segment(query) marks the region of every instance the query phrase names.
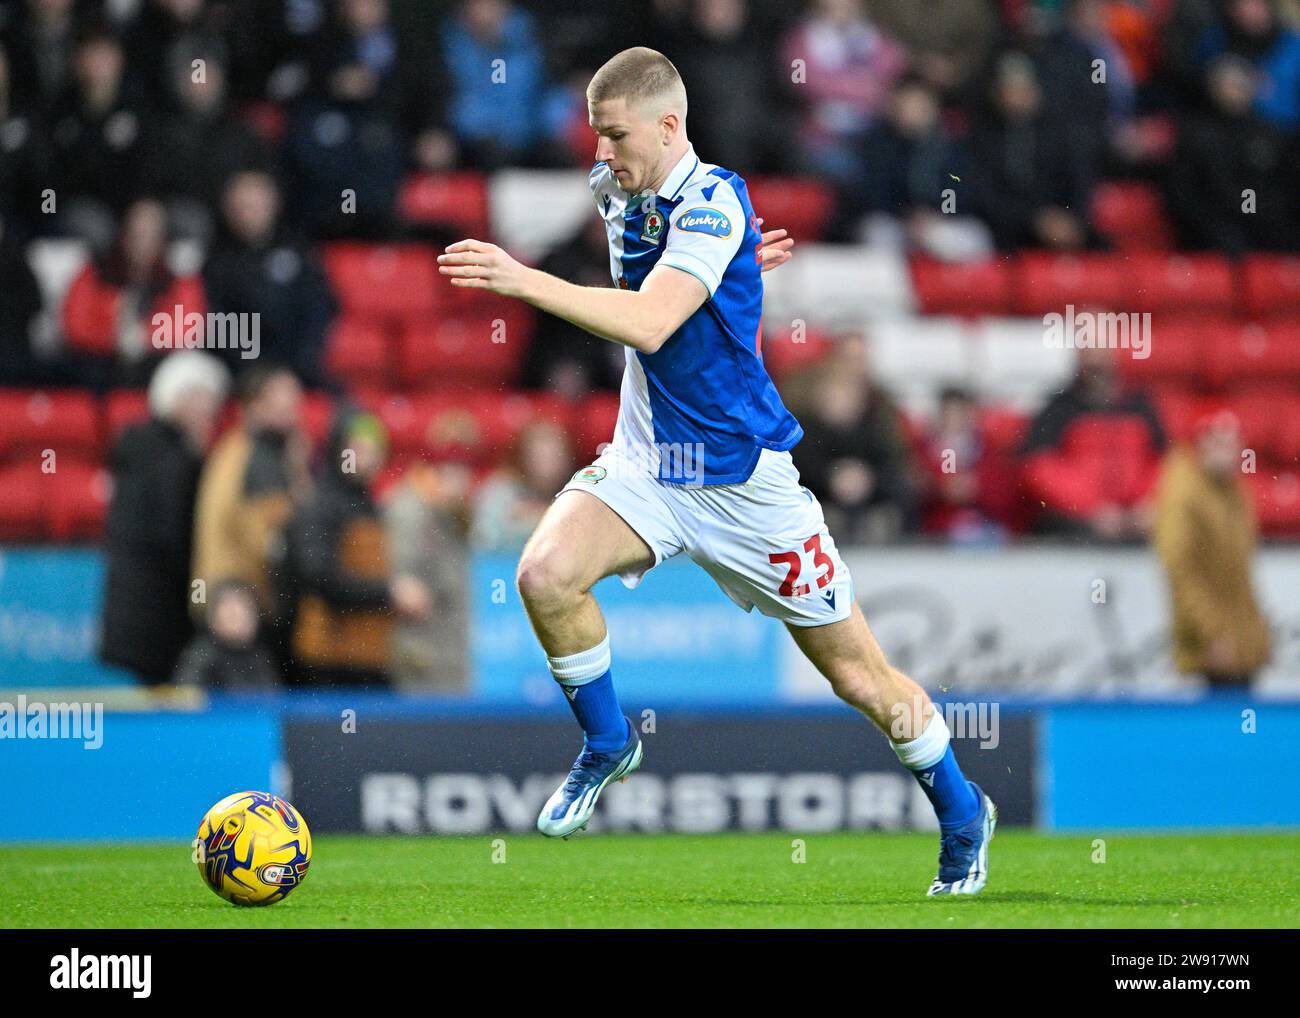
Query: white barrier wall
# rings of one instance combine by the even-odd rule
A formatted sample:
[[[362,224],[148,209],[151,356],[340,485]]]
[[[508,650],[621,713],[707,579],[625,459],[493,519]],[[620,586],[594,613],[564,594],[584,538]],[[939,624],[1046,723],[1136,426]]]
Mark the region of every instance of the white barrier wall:
[[[955,698],[986,691],[1053,694],[1160,695],[1203,688],[1198,680],[1178,676],[1168,652],[1169,604],[1165,576],[1155,555],[1146,550],[1039,548],[971,549],[948,548],[848,550],[845,554],[864,613],[892,661],[931,690]],[[1273,626],[1274,662],[1260,677],[1261,694],[1300,695],[1300,549],[1268,550],[1259,555],[1255,572],[1258,596]],[[790,644],[782,676],[787,694],[805,701],[831,698],[827,684]]]

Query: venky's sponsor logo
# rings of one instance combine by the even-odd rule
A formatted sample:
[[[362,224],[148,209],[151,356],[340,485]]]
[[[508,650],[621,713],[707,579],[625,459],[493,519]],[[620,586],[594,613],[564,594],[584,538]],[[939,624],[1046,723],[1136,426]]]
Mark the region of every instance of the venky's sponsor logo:
[[[723,212],[707,207],[699,207],[684,212],[677,220],[676,227],[679,231],[704,233],[721,238],[730,236],[732,228],[729,218]]]

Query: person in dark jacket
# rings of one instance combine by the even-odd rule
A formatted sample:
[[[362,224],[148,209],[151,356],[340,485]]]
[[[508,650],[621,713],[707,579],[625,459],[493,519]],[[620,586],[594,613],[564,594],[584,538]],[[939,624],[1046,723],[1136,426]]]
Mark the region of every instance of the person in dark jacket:
[[[337,311],[337,303],[323,268],[310,247],[280,226],[280,190],[271,175],[257,170],[243,170],[229,180],[223,195],[223,223],[219,236],[202,273],[211,312],[221,313],[259,313],[262,358],[291,367],[306,386],[316,388],[325,384],[323,357],[326,335]],[[241,374],[251,363],[230,350],[230,370]]]
[[[815,396],[801,414],[805,435],[793,453],[803,484],[818,497],[828,520],[842,540],[861,542],[891,541],[915,525],[916,495],[909,450],[901,432],[899,410],[889,394],[869,377],[864,337],[850,334],[839,341],[831,358],[816,366]]]
[[[195,637],[186,648],[178,664],[173,680],[177,686],[195,686],[216,691],[271,691],[279,687],[280,675],[271,655],[259,642],[259,612],[257,598],[251,587],[235,581],[218,584],[210,594],[207,631]]]
[[[0,213],[0,293],[4,293],[4,300],[0,302],[0,384],[24,387],[54,384],[59,380],[36,355],[32,343],[35,321],[43,305],[39,286],[27,260],[23,245]]]
[[[110,456],[115,489],[108,513],[104,546],[107,566],[100,650],[101,661],[131,671],[143,684],[154,685],[168,681],[193,630],[188,611],[193,507],[203,453],[211,439],[226,391],[227,374],[218,361],[199,351],[180,351],[163,360],[151,380],[149,391],[150,419],[125,431]]]
[[[361,686],[387,686],[394,616],[416,619],[428,618],[431,601],[427,587],[413,576],[393,575],[383,522],[369,491],[369,483],[383,465],[387,444],[386,431],[375,416],[344,408],[333,427],[322,475],[311,498],[296,513],[289,526],[286,561],[289,586],[297,601],[292,630],[293,683],[318,687]]]

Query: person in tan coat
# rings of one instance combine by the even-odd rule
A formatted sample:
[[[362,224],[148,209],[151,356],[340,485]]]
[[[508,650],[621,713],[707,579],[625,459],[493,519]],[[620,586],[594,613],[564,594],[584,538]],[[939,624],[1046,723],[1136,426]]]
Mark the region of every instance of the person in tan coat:
[[[1258,523],[1240,474],[1242,446],[1239,424],[1233,413],[1221,411],[1199,420],[1194,447],[1179,444],[1166,457],[1158,484],[1154,544],[1167,572],[1172,600],[1172,634],[1174,663],[1181,673],[1203,675],[1212,687],[1246,686],[1270,658],[1270,633],[1254,594],[1251,573]]]
[[[305,498],[310,487],[305,439],[298,427],[303,392],[295,375],[285,367],[257,366],[241,378],[241,421],[219,440],[203,468],[194,517],[193,577],[201,579],[207,592],[226,582],[240,582],[254,590],[267,627],[267,641],[284,667],[288,661],[288,620],[282,591],[278,589],[284,530],[296,505]],[[192,597],[191,610],[198,622],[206,617],[206,604]]]

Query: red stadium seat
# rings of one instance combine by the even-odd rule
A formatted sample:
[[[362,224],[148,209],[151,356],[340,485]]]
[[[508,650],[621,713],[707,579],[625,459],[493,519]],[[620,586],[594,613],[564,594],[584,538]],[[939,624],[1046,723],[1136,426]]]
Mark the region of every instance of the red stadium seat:
[[[48,512],[53,490],[52,475],[42,473],[38,462],[32,461],[0,468],[0,491],[4,491],[4,497],[0,499],[0,541],[34,541],[49,538]]]
[[[1288,538],[1300,538],[1300,475],[1290,470],[1261,470],[1253,474],[1244,475],[1257,512],[1261,531],[1268,536]]]
[[[91,393],[66,390],[17,390],[0,392],[0,462],[31,459],[36,460],[48,450],[55,452],[54,466],[59,467],[63,461],[98,463],[102,453],[97,402]]]
[[[103,412],[109,448],[129,425],[146,420],[149,415],[147,392],[143,390],[117,390],[109,393],[104,400]]]
[[[391,395],[376,408],[390,430],[395,459],[408,460],[414,457],[461,459],[485,466],[499,458],[518,434],[532,421],[549,420],[572,433],[574,420],[573,407],[560,397],[543,394],[526,394],[518,392],[470,391],[429,393],[408,397]]]
[[[1282,451],[1288,444],[1283,434],[1283,428],[1289,424],[1287,417],[1292,391],[1285,389],[1254,388],[1231,393],[1223,402],[1236,416],[1241,424],[1243,440],[1247,448],[1254,450],[1260,463],[1275,464],[1282,460]]]
[[[801,369],[818,362],[831,350],[835,341],[824,334],[812,331],[804,331],[801,342],[795,342],[792,335],[777,333],[768,333],[763,336],[760,351],[765,367],[773,378],[779,380],[785,378]]]
[[[984,441],[993,452],[1012,452],[1018,448],[1027,432],[1030,421],[1028,416],[1016,411],[995,407],[983,409],[980,415],[980,431]]]
[[[52,497],[47,507],[50,536],[57,541],[91,541],[101,538],[113,484],[107,470],[79,464],[60,469],[53,478]]]
[[[1094,191],[1092,206],[1092,218],[1098,232],[1119,250],[1138,251],[1163,251],[1172,248],[1174,240],[1173,231],[1165,213],[1159,190],[1148,184],[1137,182],[1102,182]]]
[[[791,178],[757,177],[746,181],[751,203],[756,216],[764,220],[762,230],[785,229],[796,242],[809,243],[822,238],[834,209],[835,198],[832,190],[821,182]]]
[[[1277,409],[1279,420],[1275,443],[1276,461],[1291,470],[1300,469],[1300,389],[1292,389]]]
[[[916,258],[911,265],[914,291],[921,311],[926,314],[964,315],[1003,315],[1011,312],[1013,274],[1008,262],[999,258],[980,262],[947,262],[926,258]]]
[[[486,182],[481,174],[474,172],[439,173],[416,173],[404,180],[399,198],[399,205],[402,215],[411,222],[443,226],[462,236],[487,240],[490,232],[488,197]]]
[[[1194,438],[1196,425],[1204,411],[1206,404],[1205,397],[1197,393],[1184,388],[1167,388],[1155,392],[1154,399],[1160,419],[1167,435],[1172,441],[1189,442]]]
[[[617,420],[620,402],[619,395],[612,393],[597,393],[586,398],[575,412],[575,427],[578,459],[586,464],[599,455],[599,446],[612,440]]]
[[[1225,315],[1232,313],[1235,301],[1235,279],[1232,267],[1224,256],[1212,254],[1182,255],[1135,253],[1128,257],[1125,268],[1134,290],[1127,306],[1129,310],[1154,313],[1168,311],[1215,313]]]
[[[408,322],[400,335],[399,350],[400,378],[410,388],[461,387],[467,388],[501,386],[513,383],[531,335],[535,319],[525,308],[506,304],[476,315],[446,314],[424,321]]]
[[[1253,255],[1245,258],[1242,274],[1244,309],[1250,315],[1260,317],[1279,315],[1300,316],[1300,257],[1283,255]]]
[[[1128,381],[1157,387],[1180,386],[1188,387],[1203,383],[1207,376],[1207,348],[1214,337],[1233,327],[1231,320],[1208,323],[1186,318],[1170,319],[1163,317],[1153,318],[1148,356],[1141,358],[1133,357],[1130,351],[1122,351],[1117,363],[1122,377]]]
[[[1206,334],[1206,377],[1212,384],[1269,383],[1294,383],[1300,380],[1300,322],[1292,324],[1263,325],[1256,323],[1239,323],[1231,327]]]
[[[1036,316],[1054,312],[1063,314],[1067,305],[1074,305],[1076,309],[1095,308],[1122,311],[1130,311],[1131,289],[1126,278],[1122,260],[1112,256],[1097,254],[1068,255],[1043,252],[1032,252],[1021,255],[1015,265],[1016,307],[1019,313]]]
[[[323,449],[327,441],[335,410],[334,400],[329,396],[322,393],[307,393],[304,397],[300,417],[301,427],[314,450]]]
[[[324,264],[345,312],[370,318],[391,319],[432,315],[450,287],[437,272],[436,252],[432,248],[415,245],[373,245],[348,242],[328,245],[324,251]]]
[[[382,388],[390,383],[390,345],[388,333],[383,324],[344,314],[335,324],[330,335],[326,351],[326,366],[330,373],[350,386],[360,385]]]

